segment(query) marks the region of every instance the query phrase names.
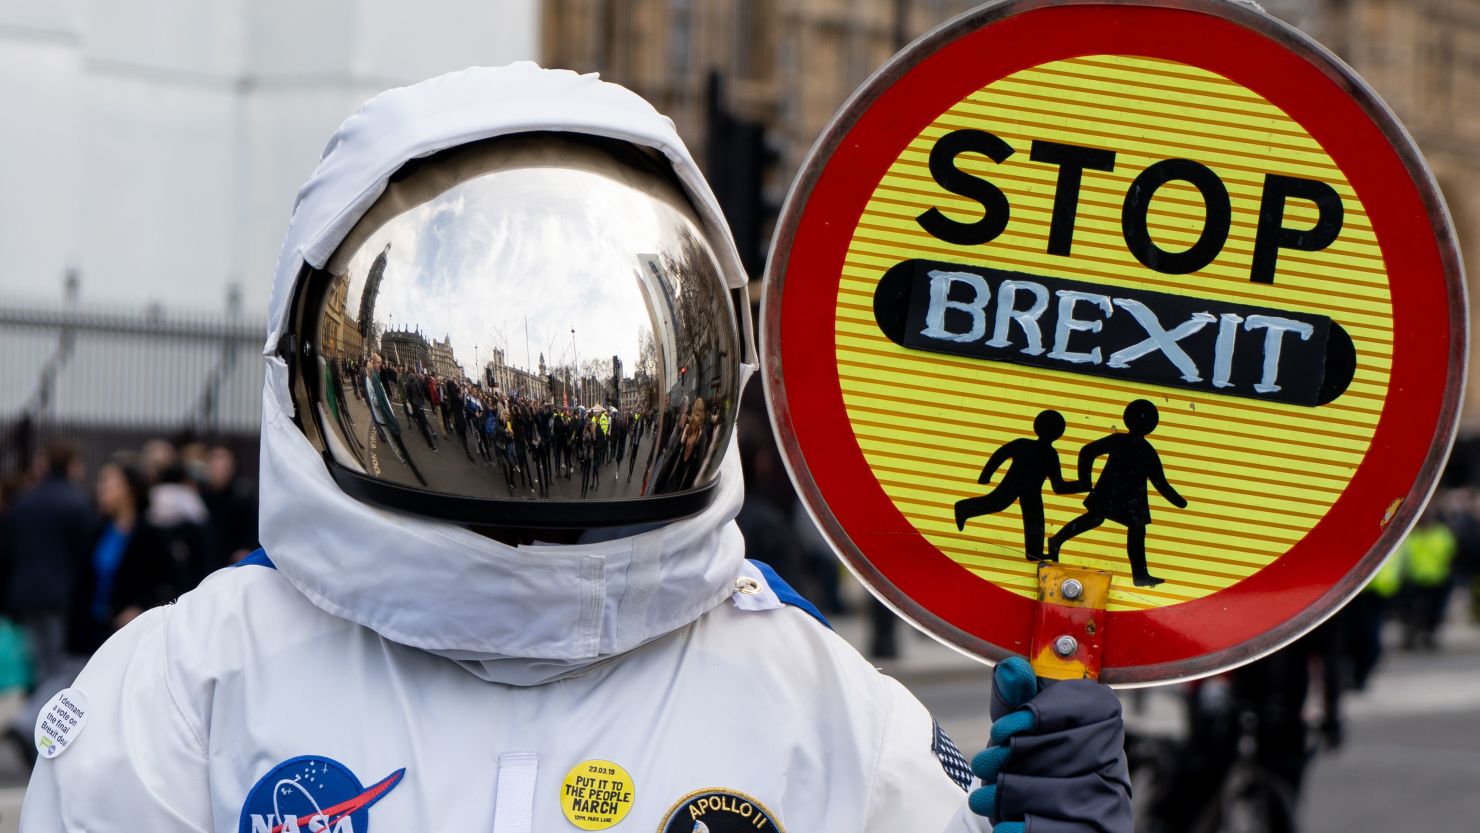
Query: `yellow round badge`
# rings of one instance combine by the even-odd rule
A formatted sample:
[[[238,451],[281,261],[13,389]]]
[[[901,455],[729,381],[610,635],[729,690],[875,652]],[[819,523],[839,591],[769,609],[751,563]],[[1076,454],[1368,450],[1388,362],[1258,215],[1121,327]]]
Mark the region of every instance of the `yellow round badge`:
[[[631,777],[621,766],[606,760],[588,760],[575,765],[566,775],[563,782],[561,796],[562,809],[567,819],[575,826],[583,830],[604,830],[622,821],[634,802],[635,790]]]

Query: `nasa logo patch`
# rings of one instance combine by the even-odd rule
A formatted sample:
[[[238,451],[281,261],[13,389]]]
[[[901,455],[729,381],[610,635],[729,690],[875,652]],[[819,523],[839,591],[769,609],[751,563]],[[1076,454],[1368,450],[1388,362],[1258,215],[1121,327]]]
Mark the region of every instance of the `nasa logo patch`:
[[[257,781],[249,793],[242,809],[238,833],[368,833],[369,808],[390,792],[403,779],[405,768],[398,770],[367,788],[362,786],[358,778],[344,765],[323,756],[300,756],[282,762]]]
[[[707,788],[690,793],[678,801],[668,812],[659,828],[659,833],[757,833],[757,831],[785,833],[784,829],[772,813],[757,800],[737,791],[720,788]]]

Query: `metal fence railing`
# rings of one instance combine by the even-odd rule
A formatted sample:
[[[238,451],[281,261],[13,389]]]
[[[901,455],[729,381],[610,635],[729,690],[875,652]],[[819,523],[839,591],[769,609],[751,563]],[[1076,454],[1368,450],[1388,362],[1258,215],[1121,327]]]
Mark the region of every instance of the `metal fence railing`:
[[[262,350],[266,323],[237,315],[167,311],[158,307],[128,310],[89,308],[70,302],[50,306],[9,303],[0,298],[0,476],[13,475],[29,465],[34,453],[54,437],[65,436],[80,448],[90,468],[118,448],[135,448],[148,438],[159,437],[179,443],[190,441],[221,442],[236,449],[244,469],[255,469],[263,373]]]

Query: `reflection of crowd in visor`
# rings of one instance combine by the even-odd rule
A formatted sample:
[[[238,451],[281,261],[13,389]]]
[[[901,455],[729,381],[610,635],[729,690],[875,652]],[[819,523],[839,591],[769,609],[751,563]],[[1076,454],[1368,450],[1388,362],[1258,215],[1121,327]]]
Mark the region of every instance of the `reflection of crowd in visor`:
[[[381,356],[372,353],[365,376],[367,399],[374,426],[382,441],[391,447],[396,456],[410,468],[413,474],[422,485],[426,485],[426,481],[415,465],[401,438],[401,428],[387,390],[395,390],[397,372],[394,367],[385,364]]]
[[[637,363],[651,384],[636,407],[619,407],[620,394],[601,399],[601,404],[565,405],[551,392],[511,391],[489,376],[484,381],[437,373],[444,365],[416,353],[416,339],[393,340],[416,327],[385,334],[374,321],[374,302],[385,276],[389,245],[376,254],[359,299],[358,317],[352,317],[348,277],[338,277],[324,314],[323,418],[347,451],[375,476],[435,490],[465,488],[469,467],[492,477],[481,489],[501,491],[511,497],[583,497],[626,497],[686,490],[701,478],[715,449],[715,437],[733,403],[724,392],[734,381],[721,376],[722,354],[735,346],[719,344],[720,323],[729,313],[723,294],[701,292],[704,281],[713,280],[712,256],[701,238],[688,228],[675,228],[676,249],[656,255],[651,303],[663,296],[683,338],[669,347],[674,354]],[[404,466],[409,476],[384,467],[390,458]],[[666,378],[666,398],[657,380]]]
[[[469,379],[451,357],[450,337],[445,355],[438,357],[420,338],[421,327],[404,322],[398,330],[375,317],[383,283],[397,279],[396,269],[387,269],[390,246],[377,243],[361,289],[353,292],[349,272],[340,273],[329,291],[320,328],[323,364],[322,425],[337,436],[332,452],[345,452],[372,477],[426,489],[487,497],[612,499],[686,491],[716,467],[717,444],[737,383],[726,356],[738,346],[728,340],[723,322],[732,314],[725,293],[709,291],[719,278],[711,251],[701,235],[681,223],[666,231],[672,241],[659,241],[652,254],[638,256],[646,271],[634,281],[646,309],[634,334],[646,333],[630,378],[618,378],[591,403],[595,375],[566,371],[564,388],[556,393],[560,369],[547,373],[542,356],[539,375],[519,370],[501,386],[491,371]],[[582,404],[570,403],[574,378]],[[527,387],[517,383],[521,373],[532,381]],[[669,333],[667,342],[653,330]]]
[[[444,378],[424,368],[391,363],[376,351],[361,359],[339,358],[326,361],[324,375],[326,416],[358,456],[372,458],[371,469],[381,475],[377,445],[406,467],[421,486],[430,487],[427,473],[450,468],[446,453],[490,472],[507,496],[549,498],[559,480],[570,483],[570,497],[602,497],[604,480],[609,482],[607,497],[666,493],[690,488],[708,464],[716,432],[722,421],[721,409],[687,393],[668,410],[653,416],[638,407],[627,411],[603,405],[566,407],[467,379]],[[350,402],[369,414],[368,426],[358,420]]]

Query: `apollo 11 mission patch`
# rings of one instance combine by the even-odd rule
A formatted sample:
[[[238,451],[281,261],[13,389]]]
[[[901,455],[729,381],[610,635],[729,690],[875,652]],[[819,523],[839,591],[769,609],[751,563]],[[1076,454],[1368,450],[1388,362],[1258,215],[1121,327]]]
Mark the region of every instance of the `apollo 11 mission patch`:
[[[657,833],[774,833],[786,833],[776,816],[757,800],[743,793],[723,788],[706,788],[691,793],[683,797],[669,810],[659,828]]]

